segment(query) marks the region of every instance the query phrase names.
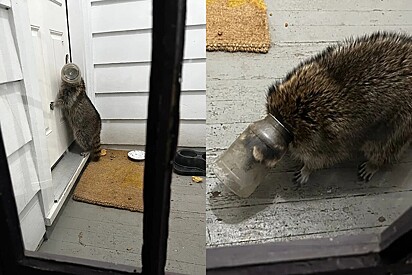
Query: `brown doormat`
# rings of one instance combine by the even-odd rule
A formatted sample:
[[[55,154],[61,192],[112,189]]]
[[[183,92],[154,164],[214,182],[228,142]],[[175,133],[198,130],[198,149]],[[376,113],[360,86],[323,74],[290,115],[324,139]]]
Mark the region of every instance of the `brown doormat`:
[[[206,28],[206,47],[208,51],[227,51],[231,52],[238,51],[250,52],[267,53],[270,46],[270,39],[267,15],[266,11],[267,9],[264,0],[206,0],[207,21]]]
[[[109,206],[126,210],[143,212],[143,186],[144,164],[140,162],[135,162],[128,159],[127,155],[128,151],[112,150],[106,150],[107,154],[101,157],[98,162],[90,162],[84,171],[78,183],[73,195],[73,199],[79,201],[105,206]]]

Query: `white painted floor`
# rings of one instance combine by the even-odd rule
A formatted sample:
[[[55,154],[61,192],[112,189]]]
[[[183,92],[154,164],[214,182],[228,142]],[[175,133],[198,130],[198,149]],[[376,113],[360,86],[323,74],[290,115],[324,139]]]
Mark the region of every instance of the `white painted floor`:
[[[227,190],[217,181],[212,172],[208,171],[206,204],[207,246],[222,246],[251,243],[263,243],[282,240],[322,237],[331,237],[335,235],[380,232],[412,205],[412,151],[409,151],[399,163],[382,171],[368,184],[357,181],[357,169],[358,161],[352,161],[313,174],[308,184],[297,192],[292,190],[292,175],[296,164],[286,158],[268,177],[250,198],[240,199]],[[272,46],[268,54],[207,52],[207,154],[209,163],[225,150],[248,125],[264,116],[266,88],[275,80],[281,78],[302,60],[316,53],[332,43],[352,35],[360,35],[377,30],[391,30],[404,31],[412,34],[412,2],[399,0],[365,1],[314,0],[310,1],[284,0],[275,1],[267,0]]]

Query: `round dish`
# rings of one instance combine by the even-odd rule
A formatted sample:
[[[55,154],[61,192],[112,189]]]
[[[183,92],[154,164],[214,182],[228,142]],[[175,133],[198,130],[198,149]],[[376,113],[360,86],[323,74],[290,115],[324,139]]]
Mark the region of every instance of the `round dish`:
[[[128,152],[128,156],[131,160],[140,161],[144,160],[145,158],[145,151],[139,150],[133,150]]]

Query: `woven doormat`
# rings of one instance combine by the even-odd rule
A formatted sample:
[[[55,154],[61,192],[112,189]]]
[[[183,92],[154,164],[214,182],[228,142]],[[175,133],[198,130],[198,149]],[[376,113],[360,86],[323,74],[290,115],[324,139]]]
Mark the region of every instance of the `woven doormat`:
[[[101,157],[98,162],[90,162],[84,171],[77,185],[73,195],[74,200],[100,205],[107,206],[134,211],[143,212],[143,183],[144,167],[143,163],[131,161],[127,156],[127,151],[113,150],[107,150],[107,154]]]
[[[206,28],[206,46],[208,51],[227,51],[232,52],[237,51],[250,52],[267,53],[270,46],[270,39],[267,15],[266,10],[266,6],[263,0],[206,0],[207,21]]]

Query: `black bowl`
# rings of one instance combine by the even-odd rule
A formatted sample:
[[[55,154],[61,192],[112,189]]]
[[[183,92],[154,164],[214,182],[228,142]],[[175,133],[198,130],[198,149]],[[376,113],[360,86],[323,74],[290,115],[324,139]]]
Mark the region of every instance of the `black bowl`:
[[[206,152],[198,151],[190,149],[182,149],[177,151],[174,160],[174,172],[181,175],[202,176],[206,176]]]

